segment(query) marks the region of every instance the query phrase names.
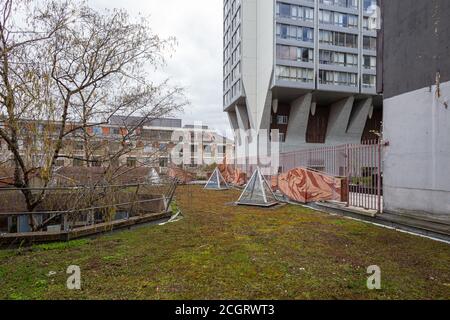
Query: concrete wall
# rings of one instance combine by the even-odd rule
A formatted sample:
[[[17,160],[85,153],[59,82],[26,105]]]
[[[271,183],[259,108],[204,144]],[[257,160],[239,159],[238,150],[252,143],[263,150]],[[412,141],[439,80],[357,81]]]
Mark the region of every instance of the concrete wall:
[[[385,151],[384,160],[384,210],[390,212],[418,213],[424,216],[443,216],[446,220],[450,219],[450,107],[446,108],[445,103],[450,104],[450,81],[441,85],[440,99],[437,97],[436,86],[424,88],[384,100],[384,139],[390,143]]]
[[[272,79],[272,75],[274,68],[274,40],[275,36],[274,9],[274,0],[257,0],[257,40],[257,67],[258,71],[257,78],[257,117],[255,125],[257,130],[265,129],[269,129],[272,103],[272,93],[270,90]]]
[[[242,54],[241,63],[241,76],[247,111],[251,126],[253,129],[257,115],[257,71],[257,18],[258,20],[257,11],[257,0],[243,0],[241,5],[242,15],[241,30],[242,34],[241,49]],[[248,129],[240,127],[242,129]]]
[[[450,103],[450,18],[450,0],[429,0],[425,1],[409,0],[382,0],[382,17],[383,25],[381,33],[382,42],[379,48],[382,65],[382,89],[384,93],[384,139],[389,142],[384,158],[384,209],[389,212],[418,213],[424,217],[442,217],[450,221],[450,107],[445,106]]]
[[[435,84],[436,72],[441,71],[441,82],[450,81],[450,0],[382,0],[382,19],[383,23],[382,38],[382,45],[378,48],[384,53],[377,55],[381,58],[383,74],[379,74],[380,81],[382,75],[384,96],[388,98]]]
[[[241,44],[242,52],[242,83],[244,90],[249,119],[252,128],[257,131],[261,129],[267,129],[271,105],[271,94],[268,95],[272,77],[274,56],[274,24],[273,20],[274,14],[274,0],[242,0],[242,40]]]

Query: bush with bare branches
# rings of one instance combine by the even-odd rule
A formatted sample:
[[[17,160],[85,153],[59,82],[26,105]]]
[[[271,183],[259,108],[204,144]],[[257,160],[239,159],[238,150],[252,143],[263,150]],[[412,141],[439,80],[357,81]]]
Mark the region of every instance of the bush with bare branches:
[[[27,209],[31,213],[40,205],[48,192],[46,188],[52,179],[58,157],[75,157],[61,154],[68,139],[79,138],[85,145],[85,155],[80,160],[89,165],[93,160],[95,138],[90,128],[107,123],[115,114],[127,117],[139,116],[141,120],[122,131],[118,150],[105,153],[94,161],[101,161],[107,169],[107,176],[113,177],[118,168],[112,165],[119,158],[134,148],[140,127],[150,120],[166,116],[180,110],[187,104],[183,88],[170,85],[167,80],[160,83],[151,82],[150,72],[164,65],[164,53],[173,49],[174,39],[162,39],[151,31],[148,20],[141,17],[133,19],[126,11],[120,10],[100,12],[93,9],[84,2],[73,0],[60,1],[54,0],[0,0],[0,139],[4,140],[11,152],[14,171],[12,184],[21,190]],[[32,177],[38,169],[43,183],[43,189],[39,192],[30,191]],[[34,231],[38,227],[30,213],[30,225]]]

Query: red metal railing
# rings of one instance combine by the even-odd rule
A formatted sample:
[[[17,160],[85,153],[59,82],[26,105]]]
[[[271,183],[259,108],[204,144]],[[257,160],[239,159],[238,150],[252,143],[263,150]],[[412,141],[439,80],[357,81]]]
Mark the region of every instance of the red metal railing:
[[[352,144],[337,146],[322,147],[280,154],[280,161],[281,171],[285,172],[298,167],[304,167],[322,172],[329,175],[348,178],[348,200],[347,205],[362,208],[369,210],[382,211],[382,146],[376,139],[359,144]]]
[[[280,154],[280,166],[282,172],[286,172],[295,168],[304,167],[322,172],[330,175],[343,177],[347,176],[347,166],[346,157],[348,146],[344,145],[342,146],[338,146],[322,147],[298,151]]]
[[[375,141],[371,141],[358,145],[349,145],[347,153],[348,168],[347,171],[349,194],[348,206],[358,207],[379,212],[382,212],[382,154],[383,150],[382,145]]]

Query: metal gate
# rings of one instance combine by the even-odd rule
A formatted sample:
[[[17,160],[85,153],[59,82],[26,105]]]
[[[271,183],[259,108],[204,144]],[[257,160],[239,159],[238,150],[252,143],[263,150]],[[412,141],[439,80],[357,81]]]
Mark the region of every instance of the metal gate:
[[[382,199],[383,201],[382,179],[383,175],[382,164],[382,154],[383,150],[382,145],[376,141],[370,141],[359,145],[349,145],[347,151],[348,173],[347,172],[349,190],[348,197],[348,206],[358,207],[370,210],[374,210],[379,213],[382,212],[383,206]]]

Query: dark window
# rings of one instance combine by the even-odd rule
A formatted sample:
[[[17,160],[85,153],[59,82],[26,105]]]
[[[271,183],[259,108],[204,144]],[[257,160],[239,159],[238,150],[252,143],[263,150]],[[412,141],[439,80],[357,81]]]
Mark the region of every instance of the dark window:
[[[345,15],[343,17],[343,25],[344,27],[348,27],[348,17],[349,16]]]
[[[75,144],[75,150],[80,151],[84,150],[84,144],[82,142],[78,142],[76,143]]]
[[[204,145],[203,148],[203,152],[206,153],[211,153],[211,146],[209,145]]]
[[[137,159],[133,157],[129,157],[128,159],[127,157],[127,167],[132,168],[133,168],[137,166]]]
[[[277,58],[287,60],[290,58],[289,51],[289,46],[277,45]]]
[[[313,30],[309,28],[303,28],[303,41],[309,41],[309,42],[313,41]]]
[[[330,64],[331,62],[331,53],[330,51],[322,50],[319,53],[320,59],[320,63],[323,64]]]
[[[363,59],[364,63],[363,63],[365,68],[371,68],[371,61],[370,56],[364,56]]]
[[[288,26],[286,25],[280,25],[280,37],[284,39],[286,39],[288,35]]]
[[[160,158],[159,161],[159,166],[162,168],[167,168],[168,166],[168,159],[166,158]]]
[[[357,47],[357,35],[347,34],[346,37],[346,47],[355,48]]]
[[[9,218],[9,232],[12,233],[17,233],[18,231],[18,229],[17,216],[13,216]]]
[[[363,48],[367,50],[376,50],[376,38],[372,37],[366,37],[366,35],[363,39]]]
[[[337,45],[340,46],[345,46],[346,36],[344,33],[339,33],[337,34],[338,36]]]
[[[0,217],[0,232],[7,233],[9,231],[8,228],[8,217]]]
[[[101,167],[101,160],[97,158],[94,158],[91,164],[92,167]]]
[[[309,54],[309,50],[307,49],[302,49],[302,61],[305,62],[309,62],[310,60]]]
[[[290,5],[282,3],[280,5],[280,15],[284,17],[289,17],[291,16],[291,12]]]
[[[218,153],[223,154],[227,153],[226,152],[226,146],[218,146]]]

